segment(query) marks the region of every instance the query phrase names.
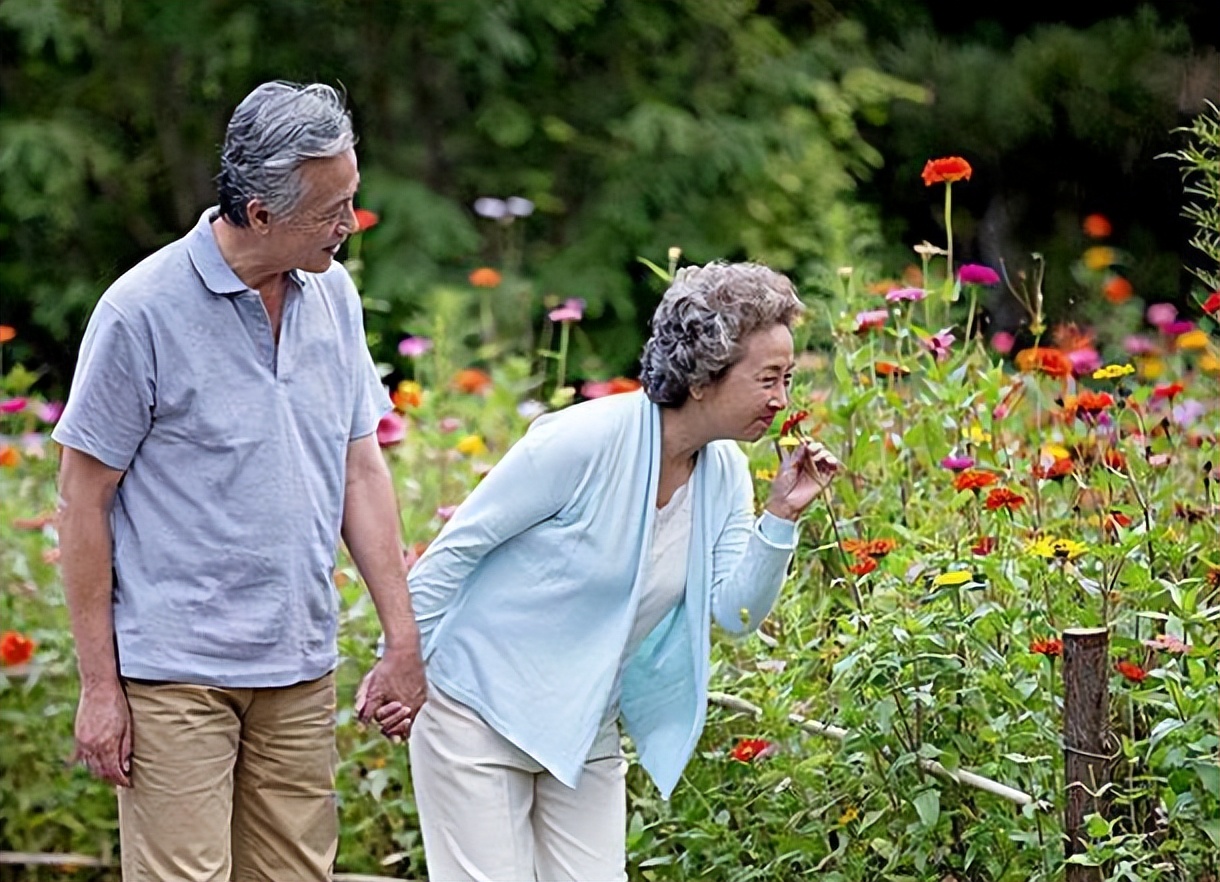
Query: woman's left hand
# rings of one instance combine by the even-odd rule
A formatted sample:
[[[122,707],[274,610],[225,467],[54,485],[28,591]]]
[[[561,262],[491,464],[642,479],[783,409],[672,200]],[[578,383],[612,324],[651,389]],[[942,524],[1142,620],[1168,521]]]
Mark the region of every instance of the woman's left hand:
[[[767,510],[778,517],[793,521],[827,488],[834,477],[842,468],[841,462],[819,443],[805,440],[783,457],[778,471],[772,483],[771,490],[766,506]]]

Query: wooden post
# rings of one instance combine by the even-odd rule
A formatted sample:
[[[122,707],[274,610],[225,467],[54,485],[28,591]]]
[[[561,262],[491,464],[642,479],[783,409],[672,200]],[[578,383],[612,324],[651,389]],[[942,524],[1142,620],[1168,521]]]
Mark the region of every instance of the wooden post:
[[[1066,800],[1065,809],[1066,857],[1085,851],[1082,822],[1086,815],[1104,812],[1104,799],[1096,796],[1108,781],[1109,771],[1105,748],[1105,729],[1108,719],[1108,691],[1109,673],[1108,650],[1109,633],[1107,628],[1069,629],[1063,632],[1064,734]],[[1099,869],[1068,864],[1066,871],[1066,882],[1101,882]]]

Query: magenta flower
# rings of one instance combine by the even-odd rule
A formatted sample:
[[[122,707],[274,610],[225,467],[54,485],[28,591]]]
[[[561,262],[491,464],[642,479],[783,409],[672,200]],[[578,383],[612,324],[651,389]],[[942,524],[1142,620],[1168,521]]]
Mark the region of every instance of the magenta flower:
[[[942,467],[954,471],[962,471],[973,467],[975,463],[974,458],[967,456],[960,456],[950,455],[941,460]]]
[[[1180,336],[1194,330],[1195,326],[1193,322],[1185,320],[1176,320],[1166,323],[1160,327],[1161,332],[1168,336]]]
[[[428,338],[415,336],[410,336],[400,341],[398,348],[399,354],[405,357],[412,358],[416,358],[430,351],[433,347],[432,341]]]
[[[63,402],[55,401],[41,403],[37,410],[38,418],[45,423],[52,424],[56,423],[61,417],[65,407]]]
[[[877,309],[875,310],[868,310],[859,312],[855,317],[855,321],[856,325],[855,329],[856,333],[860,333],[881,328],[885,323],[889,314],[887,309]]]
[[[453,505],[438,507],[435,512],[436,516],[443,522],[446,522],[451,519],[456,510],[457,506]]]
[[[1091,373],[1101,367],[1102,361],[1098,352],[1090,346],[1068,352],[1068,358],[1072,365],[1073,373],[1077,376]]]
[[[1134,356],[1139,356],[1155,354],[1158,350],[1156,343],[1146,336],[1133,334],[1126,337],[1123,342],[1123,347],[1128,354]]]
[[[1180,655],[1190,653],[1191,646],[1175,635],[1169,634],[1161,634],[1151,639],[1143,641],[1144,645],[1149,648],[1155,650],[1162,650],[1172,654]]]
[[[390,410],[379,422],[376,432],[379,445],[384,448],[394,446],[402,442],[406,435],[406,422],[395,412]]]
[[[583,312],[585,305],[585,300],[577,298],[572,298],[565,301],[563,305],[551,310],[548,314],[549,319],[553,322],[575,322],[580,321],[583,317]]]
[[[1001,331],[992,335],[990,343],[992,348],[998,353],[1005,356],[1011,352],[1015,344],[1015,338],[1012,333],[1005,331]]]
[[[0,401],[0,413],[9,414],[13,414],[23,411],[27,405],[27,399],[23,397],[13,398]]]
[[[949,357],[952,344],[955,340],[955,336],[948,327],[929,337],[920,340],[921,344],[935,356],[937,361],[942,361]]]
[[[1167,303],[1158,303],[1148,306],[1146,313],[1146,318],[1149,323],[1155,327],[1160,328],[1174,321],[1177,317],[1177,309],[1173,304]]]
[[[960,267],[958,275],[959,281],[963,284],[971,284],[988,286],[998,284],[1000,280],[999,275],[992,269],[984,265],[974,264],[965,264]]]
[[[885,300],[890,303],[905,302],[916,302],[925,299],[927,293],[924,289],[915,287],[893,289],[885,294]]]

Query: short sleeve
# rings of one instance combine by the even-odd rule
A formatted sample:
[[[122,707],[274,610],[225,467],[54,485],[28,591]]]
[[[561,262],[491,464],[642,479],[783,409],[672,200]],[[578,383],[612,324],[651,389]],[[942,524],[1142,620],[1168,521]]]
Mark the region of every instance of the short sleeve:
[[[52,434],[53,439],[60,444],[89,454],[111,468],[126,471],[151,427],[155,402],[155,377],[152,370],[151,344],[147,337],[138,333],[116,309],[103,300],[91,316],[83,342],[65,410]]]
[[[357,375],[355,379],[356,387],[349,437],[349,441],[354,441],[375,432],[381,419],[393,406],[367,345],[359,296],[354,286],[349,281],[352,307],[351,325],[354,329],[352,344],[354,355],[353,361]]]

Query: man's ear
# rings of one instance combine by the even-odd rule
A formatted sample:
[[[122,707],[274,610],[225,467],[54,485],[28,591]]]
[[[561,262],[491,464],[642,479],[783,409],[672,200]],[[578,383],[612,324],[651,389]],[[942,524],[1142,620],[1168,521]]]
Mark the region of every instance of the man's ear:
[[[252,198],[245,207],[250,228],[254,231],[264,235],[269,232],[271,216],[269,211],[259,198]]]
[[[706,390],[706,386],[698,386],[689,388],[689,395],[693,400],[700,401],[703,399]]]

